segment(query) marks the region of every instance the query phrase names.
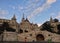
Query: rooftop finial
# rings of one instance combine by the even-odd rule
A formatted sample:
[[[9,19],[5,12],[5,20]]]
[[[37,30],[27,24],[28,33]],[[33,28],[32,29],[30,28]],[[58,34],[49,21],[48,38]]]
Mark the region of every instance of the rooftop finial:
[[[22,21],[24,21],[24,12],[23,14]]]
[[[50,22],[53,22],[52,15],[50,18]]]
[[[24,18],[24,12],[23,14],[23,20]]]
[[[16,20],[16,17],[14,13],[12,20]]]

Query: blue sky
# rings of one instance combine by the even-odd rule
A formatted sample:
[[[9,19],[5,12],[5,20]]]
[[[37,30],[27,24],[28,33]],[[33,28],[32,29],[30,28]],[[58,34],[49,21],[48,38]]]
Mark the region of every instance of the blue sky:
[[[23,13],[26,19],[26,16],[29,20],[31,22],[39,24],[39,25],[50,19],[50,15],[51,16],[54,18],[56,18],[60,20],[60,0],[0,0],[0,18],[7,19],[11,19],[15,13],[17,19],[17,23],[18,21],[20,23],[23,15]]]

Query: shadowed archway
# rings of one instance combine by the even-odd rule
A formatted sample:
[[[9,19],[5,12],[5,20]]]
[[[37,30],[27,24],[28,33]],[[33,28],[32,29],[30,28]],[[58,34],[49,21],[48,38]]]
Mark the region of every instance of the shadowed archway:
[[[37,34],[36,36],[36,40],[39,41],[44,41],[44,36],[41,34]]]

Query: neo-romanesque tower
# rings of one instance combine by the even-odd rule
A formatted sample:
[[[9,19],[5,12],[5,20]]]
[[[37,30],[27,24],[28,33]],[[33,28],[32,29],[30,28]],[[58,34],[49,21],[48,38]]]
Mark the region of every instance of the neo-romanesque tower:
[[[13,23],[12,24],[13,28],[17,30],[15,31],[18,32],[18,23],[17,23],[15,14],[14,14],[11,20],[12,20]]]

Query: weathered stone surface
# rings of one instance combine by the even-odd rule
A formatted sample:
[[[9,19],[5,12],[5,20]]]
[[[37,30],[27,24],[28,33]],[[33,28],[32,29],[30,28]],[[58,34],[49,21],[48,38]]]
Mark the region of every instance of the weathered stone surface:
[[[18,39],[17,40],[18,36],[17,38],[17,33],[13,32],[4,32],[3,35],[3,41],[17,41]]]
[[[47,31],[43,31],[39,30],[42,28],[42,24],[39,28],[37,24],[30,23],[28,19],[26,18],[25,20],[23,16],[22,20],[20,24],[16,22],[16,19],[14,15],[13,18],[11,20],[1,19],[0,20],[0,25],[4,24],[2,23],[4,22],[8,22],[9,26],[10,27],[16,30],[15,32],[11,32],[5,31],[1,34],[3,35],[0,35],[0,40],[3,41],[21,41],[26,42],[24,41],[30,42],[37,41],[36,37],[38,34],[42,34],[44,37],[44,41],[48,41],[50,39],[54,42],[60,42],[60,35],[56,34],[56,33],[52,33]],[[56,32],[59,31],[57,29],[57,25],[60,24],[60,22],[55,22],[57,23],[52,22],[52,18],[50,21],[52,27],[53,25],[54,29],[52,29]],[[22,31],[24,32],[20,33],[20,29],[24,30]],[[27,30],[29,32],[24,31]]]

